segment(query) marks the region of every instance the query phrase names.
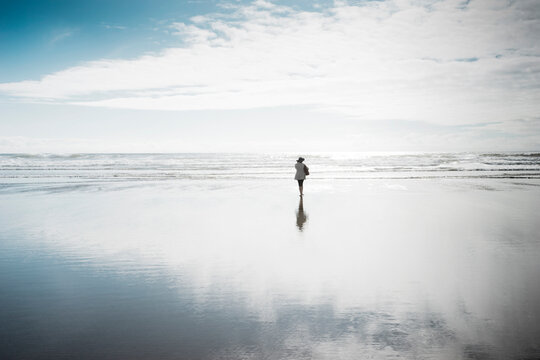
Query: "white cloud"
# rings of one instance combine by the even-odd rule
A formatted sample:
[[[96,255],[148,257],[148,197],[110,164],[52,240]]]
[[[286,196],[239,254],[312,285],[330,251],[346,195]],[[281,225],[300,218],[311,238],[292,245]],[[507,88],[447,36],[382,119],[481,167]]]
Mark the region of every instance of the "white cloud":
[[[59,31],[55,32],[49,42],[52,46],[53,45],[70,37],[74,34],[75,31],[70,29],[66,29]]]
[[[103,24],[102,26],[107,29],[110,30],[124,30],[128,28],[126,26],[116,25],[107,24]]]
[[[98,152],[119,153],[150,152],[167,152],[186,151],[185,148],[179,148],[178,145],[171,141],[156,141],[125,139],[120,140],[116,139],[105,139],[80,137],[74,138],[37,138],[21,136],[10,136],[6,137],[0,136],[0,153],[87,153]]]
[[[447,124],[501,121],[536,117],[540,111],[540,49],[537,39],[540,28],[540,4],[534,0],[514,2],[494,0],[478,0],[467,3],[461,0],[390,0],[382,2],[336,3],[333,7],[314,11],[301,11],[260,0],[248,6],[229,5],[228,12],[195,16],[190,24],[176,23],[172,28],[184,42],[184,47],[166,49],[161,54],[147,55],[134,60],[99,60],[47,75],[37,81],[25,81],[0,84],[0,92],[30,101],[62,103],[119,108],[173,110],[214,109],[240,109],[264,107],[306,105],[322,111],[349,115],[359,119],[394,119],[417,120]]]

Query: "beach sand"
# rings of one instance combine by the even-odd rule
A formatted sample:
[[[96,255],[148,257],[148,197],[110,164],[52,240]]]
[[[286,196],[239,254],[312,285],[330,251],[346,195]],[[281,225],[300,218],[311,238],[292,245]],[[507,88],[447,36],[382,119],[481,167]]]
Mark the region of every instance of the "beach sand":
[[[255,180],[161,181],[109,189],[56,189],[0,193],[0,286],[1,359],[77,358],[82,359],[391,359],[503,359],[540,357],[540,237],[540,180],[532,179],[307,180],[302,204],[294,180]]]

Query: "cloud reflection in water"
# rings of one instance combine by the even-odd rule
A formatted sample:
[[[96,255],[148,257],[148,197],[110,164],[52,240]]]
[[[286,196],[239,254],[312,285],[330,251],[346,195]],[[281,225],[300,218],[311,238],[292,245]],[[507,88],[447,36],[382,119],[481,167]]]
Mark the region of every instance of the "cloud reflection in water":
[[[309,231],[304,231],[307,218],[302,199],[298,205],[297,226],[292,228],[289,209],[297,203],[287,200],[290,184],[283,182],[265,194],[259,187],[218,188],[212,192],[159,187],[111,192],[74,192],[34,195],[20,194],[5,196],[2,204],[3,272],[2,288],[10,289],[10,301],[1,305],[28,319],[28,330],[47,339],[35,346],[45,349],[47,340],[61,344],[49,351],[84,352],[101,344],[104,352],[132,358],[157,351],[165,358],[272,358],[355,359],[359,357],[384,358],[458,358],[531,356],[538,353],[539,311],[534,305],[540,296],[531,286],[539,274],[538,249],[533,240],[539,226],[532,219],[539,207],[527,190],[488,192],[473,188],[445,188],[439,184],[409,181],[406,186],[372,186],[358,181],[349,184],[348,192],[317,192],[316,185],[310,199]],[[56,330],[47,330],[38,317],[55,319],[63,310],[67,316],[52,322]],[[11,334],[21,334],[22,323],[4,318]],[[70,341],[81,346],[67,349],[67,334],[60,329],[70,329]],[[108,328],[109,340],[100,335],[99,328]]]

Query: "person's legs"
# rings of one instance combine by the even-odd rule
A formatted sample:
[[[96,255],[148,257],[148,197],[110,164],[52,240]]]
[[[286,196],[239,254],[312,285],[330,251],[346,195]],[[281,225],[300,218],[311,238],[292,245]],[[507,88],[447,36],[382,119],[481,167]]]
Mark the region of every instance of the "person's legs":
[[[298,180],[299,188],[300,196],[303,196],[303,181],[305,180]]]

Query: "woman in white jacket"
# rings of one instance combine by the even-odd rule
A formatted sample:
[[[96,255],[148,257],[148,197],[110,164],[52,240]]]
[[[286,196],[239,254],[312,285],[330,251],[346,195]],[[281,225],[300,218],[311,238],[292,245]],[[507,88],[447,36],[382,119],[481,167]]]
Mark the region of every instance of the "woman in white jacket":
[[[295,178],[298,182],[300,194],[300,196],[303,196],[303,183],[306,177],[306,175],[309,175],[309,171],[308,167],[302,162],[305,160],[303,157],[299,157],[295,165],[296,173]]]

